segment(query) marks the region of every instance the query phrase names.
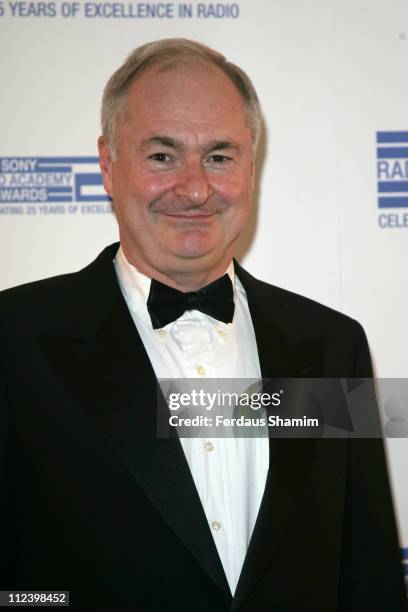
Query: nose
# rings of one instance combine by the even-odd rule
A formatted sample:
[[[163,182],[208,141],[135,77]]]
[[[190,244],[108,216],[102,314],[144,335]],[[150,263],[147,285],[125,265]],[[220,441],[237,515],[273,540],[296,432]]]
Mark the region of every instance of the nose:
[[[205,170],[200,163],[190,163],[179,174],[173,189],[174,194],[181,200],[197,207],[204,205],[208,200],[212,192],[212,189],[207,175]]]

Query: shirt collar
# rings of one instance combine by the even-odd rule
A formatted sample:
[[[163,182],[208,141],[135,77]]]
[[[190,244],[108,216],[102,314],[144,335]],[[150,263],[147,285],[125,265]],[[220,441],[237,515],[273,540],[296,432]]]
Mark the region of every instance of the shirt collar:
[[[146,305],[150,290],[151,279],[142,273],[129,263],[121,246],[120,246],[114,260],[115,268],[121,290],[130,309],[147,324],[152,327],[149,313]],[[234,267],[232,260],[226,271],[230,278],[234,289],[234,302],[236,299],[236,291]]]

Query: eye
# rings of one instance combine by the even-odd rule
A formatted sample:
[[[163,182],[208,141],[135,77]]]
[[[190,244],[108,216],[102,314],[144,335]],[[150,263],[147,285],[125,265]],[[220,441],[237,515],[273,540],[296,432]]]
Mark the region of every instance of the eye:
[[[149,159],[153,159],[152,160],[160,163],[164,163],[170,161],[171,158],[170,157],[168,154],[160,152],[156,153],[155,153],[150,156],[149,155]]]
[[[228,161],[231,161],[231,158],[221,154],[214,154],[210,156],[209,160],[216,163],[224,163]]]
[[[222,154],[216,153],[209,155],[206,162],[209,166],[211,166],[215,168],[220,167],[225,167],[230,166],[233,162],[233,158],[230,157]]]

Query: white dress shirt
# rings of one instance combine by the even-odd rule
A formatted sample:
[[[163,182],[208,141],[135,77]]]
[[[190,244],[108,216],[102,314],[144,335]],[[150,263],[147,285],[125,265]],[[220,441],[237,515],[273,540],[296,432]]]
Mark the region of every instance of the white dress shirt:
[[[239,279],[235,276],[232,262],[227,271],[233,283],[235,307],[234,318],[230,324],[226,324],[196,310],[187,311],[178,319],[161,329],[153,329],[146,304],[150,289],[151,280],[130,265],[120,247],[114,262],[120,286],[157,378],[195,378],[260,379],[261,375],[256,340],[245,291]],[[231,438],[180,438],[181,443],[217,549],[232,595],[235,591],[263,496],[269,464],[269,447],[267,438]]]

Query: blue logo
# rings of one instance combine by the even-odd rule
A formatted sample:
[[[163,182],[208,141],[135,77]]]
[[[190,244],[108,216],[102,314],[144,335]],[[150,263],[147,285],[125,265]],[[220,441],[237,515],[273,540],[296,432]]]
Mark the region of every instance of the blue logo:
[[[111,212],[110,199],[104,190],[97,157],[0,157],[0,213],[7,214],[23,214],[88,213]]]
[[[382,131],[377,133],[377,173],[378,207],[383,211],[379,216],[378,220],[380,228],[408,228],[408,212],[394,210],[408,208],[408,131]]]
[[[377,132],[377,160],[378,198],[378,204],[380,208],[393,208],[408,207],[408,131],[402,132]]]

